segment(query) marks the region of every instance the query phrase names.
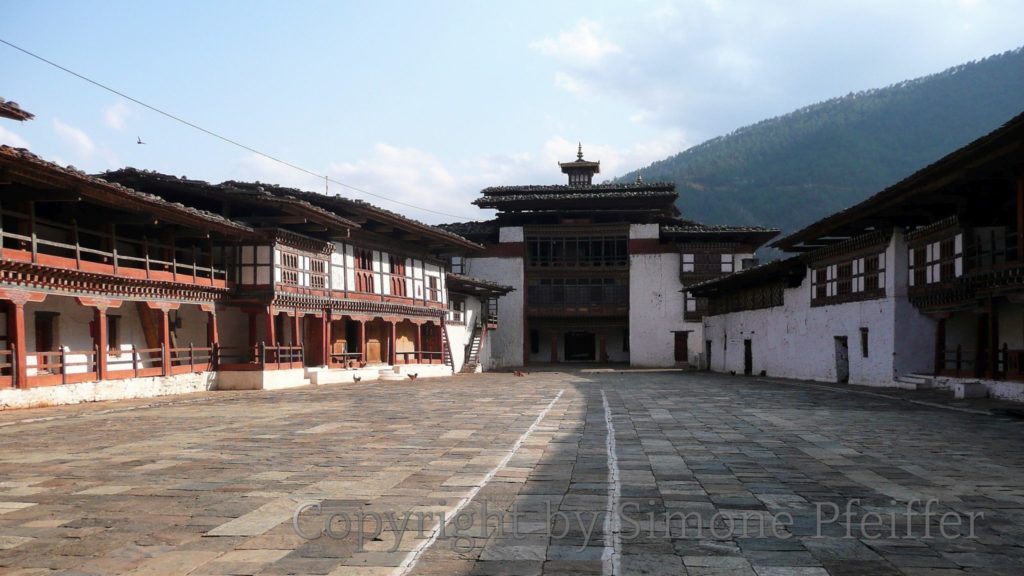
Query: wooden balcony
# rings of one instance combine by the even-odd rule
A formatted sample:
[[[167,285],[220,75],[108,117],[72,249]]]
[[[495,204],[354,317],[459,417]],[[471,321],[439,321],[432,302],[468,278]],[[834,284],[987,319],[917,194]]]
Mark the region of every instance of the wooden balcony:
[[[125,278],[224,288],[227,282],[226,270],[214,266],[211,248],[202,249],[197,245],[182,247],[145,239],[118,237],[115,232],[104,233],[78,227],[76,223],[68,224],[36,218],[19,233],[8,229],[0,229],[0,265],[15,267],[26,264],[105,275],[114,278]],[[15,222],[29,222],[18,217],[23,215],[5,210],[1,213],[8,217],[15,216]],[[44,235],[36,230],[46,230]],[[66,240],[55,240],[57,236]]]

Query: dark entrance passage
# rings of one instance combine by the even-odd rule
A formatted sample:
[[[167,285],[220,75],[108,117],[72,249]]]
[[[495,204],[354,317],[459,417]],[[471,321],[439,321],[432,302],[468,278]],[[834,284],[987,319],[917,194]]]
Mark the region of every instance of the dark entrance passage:
[[[752,345],[752,339],[744,339],[744,375],[753,375]]]
[[[677,363],[683,363],[688,362],[689,355],[688,346],[688,332],[674,332],[674,361]]]
[[[565,361],[594,361],[596,358],[595,350],[596,344],[595,334],[591,332],[567,332],[565,335]]]
[[[836,336],[835,339],[836,383],[849,383],[849,362],[848,339],[844,336],[840,337]]]

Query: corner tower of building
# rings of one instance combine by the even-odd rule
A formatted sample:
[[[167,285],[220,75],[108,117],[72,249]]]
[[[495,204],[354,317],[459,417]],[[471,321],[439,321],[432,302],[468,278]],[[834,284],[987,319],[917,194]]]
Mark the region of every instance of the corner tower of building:
[[[593,184],[593,177],[600,172],[600,162],[593,162],[585,160],[582,149],[582,144],[578,143],[577,160],[569,162],[559,162],[562,172],[568,176],[568,182],[569,186],[589,186]]]

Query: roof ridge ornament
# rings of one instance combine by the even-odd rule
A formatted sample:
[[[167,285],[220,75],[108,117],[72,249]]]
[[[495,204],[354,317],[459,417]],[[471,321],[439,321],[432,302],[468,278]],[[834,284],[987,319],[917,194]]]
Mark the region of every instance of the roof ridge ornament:
[[[582,147],[581,141],[579,142],[578,143],[578,148],[577,159],[581,161],[583,160],[583,156]]]

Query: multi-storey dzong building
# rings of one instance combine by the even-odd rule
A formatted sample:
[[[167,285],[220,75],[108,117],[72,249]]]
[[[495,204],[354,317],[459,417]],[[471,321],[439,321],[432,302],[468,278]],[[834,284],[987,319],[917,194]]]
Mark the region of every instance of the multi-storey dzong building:
[[[1024,301],[1024,118],[1022,114],[998,129],[860,203],[774,242],[774,246],[799,255],[694,287],[692,293],[711,299],[704,337],[712,370],[889,386],[949,385],[965,393],[974,392],[1024,400]]]
[[[456,235],[358,201],[266,185],[229,182],[217,185],[131,169],[111,172],[97,178],[41,160],[27,151],[0,145],[0,379],[0,407],[150,395],[216,388],[271,388],[356,380],[401,379],[443,375],[488,363],[488,333],[498,325],[494,300],[511,289],[506,286],[451,273],[450,260],[482,251],[483,247]],[[21,109],[0,101],[0,116],[21,120],[32,118]]]
[[[702,317],[705,301],[687,293],[685,287],[751,266],[754,251],[779,231],[756,227],[709,226],[682,219],[675,205],[678,196],[672,183],[593,184],[593,178],[600,170],[600,163],[585,160],[581,148],[576,160],[559,164],[568,179],[567,185],[494,187],[485,189],[475,205],[498,210],[496,220],[449,225],[444,228],[486,245],[485,252],[471,254],[461,263],[465,273],[514,287],[513,291],[501,297],[502,325],[491,335],[493,347],[490,359],[494,367],[513,367],[541,363],[582,362],[619,362],[637,366],[663,367],[698,363],[702,350]]]

